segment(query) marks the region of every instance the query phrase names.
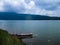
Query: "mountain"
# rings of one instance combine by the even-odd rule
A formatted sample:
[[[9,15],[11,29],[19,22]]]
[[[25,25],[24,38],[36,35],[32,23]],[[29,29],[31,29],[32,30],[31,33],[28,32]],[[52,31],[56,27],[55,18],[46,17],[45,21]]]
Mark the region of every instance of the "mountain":
[[[60,17],[52,17],[39,15],[29,14],[19,14],[11,12],[0,12],[0,20],[60,20]]]

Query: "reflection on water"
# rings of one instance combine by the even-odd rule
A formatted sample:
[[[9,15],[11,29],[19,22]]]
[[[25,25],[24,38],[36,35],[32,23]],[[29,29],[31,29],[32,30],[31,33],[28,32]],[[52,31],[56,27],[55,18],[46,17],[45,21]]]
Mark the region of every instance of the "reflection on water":
[[[47,21],[49,20],[42,20],[44,21],[40,20],[42,21],[34,20],[36,21],[32,20],[13,20],[15,21],[11,20],[0,20],[0,28],[5,29],[11,33],[18,33],[16,34],[25,33],[33,33],[33,37],[35,38],[29,39],[24,39],[23,41],[27,43],[27,45],[60,45],[59,40],[60,42],[60,21],[56,21],[55,19],[54,21],[52,20]]]

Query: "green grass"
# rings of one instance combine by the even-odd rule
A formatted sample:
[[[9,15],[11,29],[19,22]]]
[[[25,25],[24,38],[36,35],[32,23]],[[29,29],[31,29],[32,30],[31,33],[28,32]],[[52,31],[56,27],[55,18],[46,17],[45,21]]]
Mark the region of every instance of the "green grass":
[[[23,43],[21,39],[19,39],[15,36],[11,36],[7,31],[0,29],[0,45],[25,45],[25,43]]]

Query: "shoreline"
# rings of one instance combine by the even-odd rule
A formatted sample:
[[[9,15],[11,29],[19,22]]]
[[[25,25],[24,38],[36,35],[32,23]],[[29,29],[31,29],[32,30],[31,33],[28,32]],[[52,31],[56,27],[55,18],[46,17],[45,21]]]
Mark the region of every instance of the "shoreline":
[[[22,39],[19,39],[15,36],[11,36],[11,34],[10,34],[6,31],[2,29],[0,29],[0,41],[1,39],[0,45],[25,45],[27,44],[23,42]]]

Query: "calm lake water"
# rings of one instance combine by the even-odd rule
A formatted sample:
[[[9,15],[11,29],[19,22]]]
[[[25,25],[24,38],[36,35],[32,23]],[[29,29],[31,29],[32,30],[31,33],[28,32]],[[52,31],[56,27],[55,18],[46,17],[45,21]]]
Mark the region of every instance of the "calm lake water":
[[[0,27],[1,29],[6,29],[9,33],[13,33],[16,34],[17,33],[17,34],[20,34],[20,33],[33,33],[33,38],[32,39],[23,39],[23,40],[27,45],[54,45],[56,43],[56,40],[59,42],[60,40],[59,39],[60,38],[60,21],[59,20],[0,20]],[[59,40],[59,41],[58,40]],[[54,42],[55,41],[55,42]]]

